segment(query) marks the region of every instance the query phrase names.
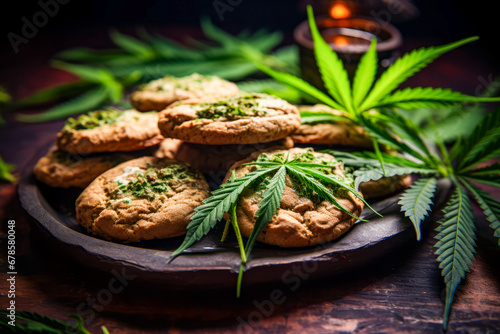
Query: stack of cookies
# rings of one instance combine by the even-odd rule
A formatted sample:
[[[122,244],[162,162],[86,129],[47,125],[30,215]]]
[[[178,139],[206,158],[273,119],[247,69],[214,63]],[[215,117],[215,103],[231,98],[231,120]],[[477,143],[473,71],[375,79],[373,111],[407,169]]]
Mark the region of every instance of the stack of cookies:
[[[160,152],[165,156],[182,160],[206,173],[226,172],[233,163],[244,158],[253,152],[277,148],[289,148],[293,146],[293,141],[288,136],[298,129],[300,125],[300,116],[296,107],[278,98],[263,94],[257,94],[239,93],[231,96],[215,100],[187,100],[171,105],[160,113],[158,126],[163,136],[167,138],[162,144]]]
[[[34,174],[41,181],[50,186],[64,188],[75,187],[84,188],[88,185],[98,176],[107,170],[125,161],[152,153],[144,149],[158,145],[163,139],[157,127],[157,113],[143,113],[133,110],[120,111],[116,110],[97,110],[80,116],[76,119],[72,118],[68,119],[62,130],[57,134],[57,146],[50,150],[48,154],[40,159],[34,168]]]
[[[319,144],[361,146],[371,145],[368,136],[360,129],[348,124],[328,124],[302,125],[298,108],[279,98],[264,94],[240,92],[235,84],[216,77],[194,74],[185,78],[166,77],[142,86],[131,95],[131,103],[137,110],[103,110],[90,112],[75,119],[70,118],[57,137],[57,146],[36,164],[34,174],[39,180],[53,187],[76,187],[85,188],[76,201],[76,219],[90,233],[108,239],[131,242],[183,235],[194,211],[209,195],[209,188],[204,175],[223,173],[218,181],[227,180],[234,169],[237,178],[249,171],[241,163],[254,161],[263,151],[271,156],[284,153],[319,161],[335,159],[331,156],[303,149],[292,149],[295,141],[304,144]],[[283,247],[305,246],[336,238],[348,230],[354,221],[327,202],[314,203],[298,194],[288,179],[281,208],[258,240]],[[237,213],[243,234],[247,236],[252,232],[257,204],[254,198],[242,198]],[[344,203],[356,216],[363,208],[362,203],[348,195]],[[315,110],[324,110],[325,106],[314,106]]]
[[[154,111],[145,113],[134,110],[98,110],[82,115],[75,119],[70,118],[57,136],[57,146],[39,160],[34,169],[34,173],[37,178],[50,186],[63,188],[76,187],[85,188],[76,201],[76,219],[90,233],[104,238],[128,242],[172,237],[184,234],[190,217],[195,210],[209,194],[209,188],[202,174],[183,163],[173,160],[152,157],[163,138],[158,129],[158,113]]]

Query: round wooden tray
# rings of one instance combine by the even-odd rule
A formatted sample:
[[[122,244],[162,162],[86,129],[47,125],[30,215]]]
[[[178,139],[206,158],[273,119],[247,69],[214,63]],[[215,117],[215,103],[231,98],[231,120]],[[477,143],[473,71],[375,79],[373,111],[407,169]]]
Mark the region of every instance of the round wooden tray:
[[[44,235],[50,239],[60,251],[87,266],[106,271],[116,270],[149,282],[180,288],[199,286],[214,288],[235,286],[240,259],[235,238],[230,236],[224,244],[220,242],[222,223],[185,254],[168,263],[171,253],[181,244],[183,237],[128,244],[121,244],[104,240],[88,235],[75,220],[74,213],[74,203],[80,192],[80,189],[58,189],[49,187],[37,181],[31,173],[21,179],[18,189],[21,205],[33,219]],[[370,204],[383,215],[382,219],[366,208],[360,216],[371,221],[357,224],[341,238],[318,246],[293,249],[283,249],[257,243],[245,271],[243,285],[290,280],[298,266],[312,277],[318,277],[339,272],[354,267],[360,266],[393,251],[405,243],[414,239],[415,235],[411,222],[403,216],[397,203],[399,194]],[[440,181],[435,196],[435,207],[442,205],[450,188],[450,183]]]

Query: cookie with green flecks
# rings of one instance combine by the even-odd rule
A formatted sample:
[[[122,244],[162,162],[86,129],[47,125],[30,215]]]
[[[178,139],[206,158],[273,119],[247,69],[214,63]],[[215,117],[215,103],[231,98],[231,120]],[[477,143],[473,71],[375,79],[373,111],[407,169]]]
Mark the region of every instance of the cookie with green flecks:
[[[258,236],[257,240],[265,243],[282,247],[301,247],[315,245],[336,239],[345,233],[353,226],[356,219],[352,215],[359,216],[364,208],[363,202],[351,193],[340,187],[334,187],[328,188],[336,199],[351,215],[343,211],[332,203],[321,198],[318,194],[304,186],[300,179],[295,179],[287,174],[283,194],[277,211]],[[322,173],[333,175],[348,184],[353,184],[353,174],[349,172],[330,154],[315,152],[311,149],[297,148],[286,150],[279,150],[262,153],[257,152],[245,159],[233,165],[227,174],[224,182],[228,182],[231,177],[240,178],[259,168],[259,166],[250,164],[255,161],[264,162],[274,162],[289,158],[305,163],[322,165],[326,163],[333,167],[322,168]],[[270,177],[257,182],[243,192],[238,199],[238,205],[236,209],[237,221],[243,236],[249,237],[255,225],[257,211]]]
[[[105,153],[99,153],[87,155],[80,155],[73,153],[66,152],[53,148],[44,156],[38,161],[33,170],[34,174],[38,180],[52,187],[66,188],[73,187],[85,188],[98,176],[109,169],[125,161],[138,157],[141,151],[128,154],[119,152]]]
[[[141,113],[135,110],[99,110],[87,113],[75,118],[69,118],[61,131],[57,136],[57,145],[60,150],[68,152],[83,154],[98,152],[129,151],[139,150],[158,144],[163,139],[157,127],[158,116],[157,112]]]
[[[188,100],[172,105],[160,113],[158,126],[162,134],[167,138],[175,138],[190,143],[212,145],[251,144],[269,142],[285,138],[300,127],[300,115],[296,107],[281,99],[270,95],[253,93],[255,94],[240,94],[209,102],[203,102]]]
[[[142,86],[132,94],[130,100],[132,105],[139,111],[149,111],[153,110],[160,111],[164,109],[171,104],[177,101],[192,99],[217,98],[237,94],[238,90],[237,84],[227,81],[215,76],[205,76],[196,73],[188,76],[179,78],[170,76],[155,80]]]
[[[107,171],[94,180],[81,194],[76,201],[76,217],[79,223],[90,233],[106,239],[112,239],[127,242],[175,237],[185,234],[187,225],[196,207],[202,204],[203,200],[209,197],[209,187],[202,174],[187,165],[174,160],[149,157],[142,157],[121,164]]]

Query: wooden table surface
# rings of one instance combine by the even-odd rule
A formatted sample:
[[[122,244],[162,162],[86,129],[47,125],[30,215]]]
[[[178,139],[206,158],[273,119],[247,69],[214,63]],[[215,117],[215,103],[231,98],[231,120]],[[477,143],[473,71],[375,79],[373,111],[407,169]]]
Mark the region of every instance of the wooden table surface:
[[[69,315],[80,312],[91,318],[89,329],[98,334],[100,325],[106,325],[111,333],[245,333],[257,332],[274,333],[324,333],[343,332],[370,333],[438,333],[442,331],[444,286],[434,255],[434,229],[438,216],[432,216],[427,223],[427,231],[420,242],[412,241],[394,253],[378,259],[369,266],[355,269],[345,274],[314,280],[304,276],[295,284],[277,283],[256,287],[245,287],[241,298],[236,299],[234,289],[222,291],[206,291],[194,286],[191,291],[177,291],[172,287],[146,285],[135,279],[125,279],[123,289],[116,289],[109,300],[104,298],[113,274],[91,270],[53,251],[30,224],[30,218],[23,212],[17,199],[16,186],[3,184],[0,188],[1,253],[0,276],[0,305],[3,310],[8,303],[5,258],[6,224],[11,218],[16,221],[17,250],[16,309],[36,312],[69,321]],[[500,333],[500,250],[485,219],[478,214],[478,248],[474,266],[457,291],[449,327],[451,333]],[[72,79],[68,74],[47,67],[47,60],[53,52],[72,44],[68,39],[53,41],[49,36],[34,40],[15,56],[7,54],[2,62],[12,64],[0,70],[0,83],[6,86],[15,97],[25,96],[41,88]],[[491,80],[493,73],[489,64],[475,53],[474,48],[466,47],[438,61],[409,83],[413,84],[450,87],[474,95],[484,81]],[[53,140],[62,123],[22,124],[11,121],[8,126],[1,129],[0,154],[4,159],[23,168],[40,147],[44,147]],[[269,302],[276,288],[284,293],[273,303]],[[500,190],[492,188],[495,198],[500,199]],[[414,41],[412,46],[424,45],[421,41]]]

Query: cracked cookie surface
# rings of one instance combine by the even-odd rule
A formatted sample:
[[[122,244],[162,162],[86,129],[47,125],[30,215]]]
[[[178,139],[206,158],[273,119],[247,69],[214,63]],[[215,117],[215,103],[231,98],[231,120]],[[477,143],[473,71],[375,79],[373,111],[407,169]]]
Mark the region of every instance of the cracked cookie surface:
[[[334,204],[327,201],[306,195],[301,190],[300,185],[294,184],[293,180],[287,175],[283,196],[276,214],[259,235],[256,240],[265,243],[282,247],[301,247],[314,245],[334,240],[349,230],[357,219],[338,209]],[[239,226],[243,236],[249,237],[253,229],[256,219],[255,214],[261,199],[258,189],[248,189],[241,195],[236,212]],[[339,203],[355,216],[359,216],[364,206],[363,202],[346,190],[342,189],[333,190]],[[234,169],[236,177],[241,177],[259,167],[252,165],[242,165],[257,159],[258,153],[235,164],[225,178],[227,182]],[[308,151],[307,149],[297,148],[268,152],[267,155],[281,153],[290,154],[290,159]],[[314,152],[314,158],[320,161],[335,161],[334,157],[328,154]],[[340,177],[344,177],[345,173],[341,164],[330,172]]]
[[[112,153],[86,155],[84,156],[59,150],[53,148],[43,157],[36,164],[33,171],[38,180],[50,186],[62,188],[77,187],[84,188],[90,184],[94,179],[107,170],[125,161],[132,159],[139,155],[135,155],[116,152]]]
[[[173,237],[182,235],[186,233],[186,227],[197,206],[201,205],[203,200],[209,196],[209,188],[202,174],[185,164],[169,159],[162,159],[151,157],[142,157],[121,164],[105,172],[91,183],[81,194],[76,201],[76,216],[79,223],[90,233],[106,239],[111,239],[129,242]]]
[[[130,99],[133,107],[140,111],[153,111],[151,110],[161,111],[174,102],[190,99],[204,99],[208,97],[217,98],[237,94],[239,90],[236,84],[222,79],[215,76],[206,76],[195,73],[189,76],[179,78],[170,76],[155,80],[140,87],[137,91],[132,94]]]
[[[158,144],[163,138],[159,132],[157,125],[158,117],[157,112],[143,113],[133,110],[120,111],[116,110],[100,110],[81,115],[77,119],[71,118],[67,121],[61,132],[57,134],[57,145],[59,149],[68,152],[83,154],[98,152],[129,151],[138,150]]]
[[[166,137],[179,139],[186,142],[197,144],[215,145],[250,144],[268,142],[285,138],[300,127],[300,115],[296,107],[281,99],[264,94],[240,94],[216,101],[199,103],[199,101],[187,100],[178,105],[172,105],[160,113],[158,125],[162,134]]]

